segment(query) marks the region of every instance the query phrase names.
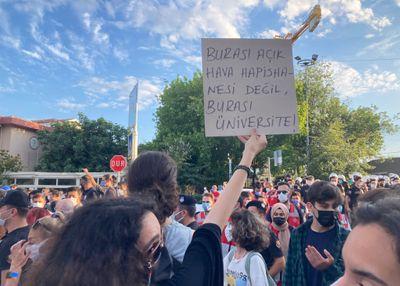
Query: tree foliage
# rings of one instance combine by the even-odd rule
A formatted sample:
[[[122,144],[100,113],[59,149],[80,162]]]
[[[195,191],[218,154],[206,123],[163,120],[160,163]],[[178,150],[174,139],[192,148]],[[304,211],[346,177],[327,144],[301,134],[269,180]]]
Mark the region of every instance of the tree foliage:
[[[323,179],[333,172],[347,174],[354,171],[365,171],[369,169],[366,159],[378,155],[383,145],[383,133],[391,133],[396,131],[393,121],[386,113],[378,112],[375,106],[352,109],[339,99],[334,89],[330,66],[323,63],[309,68],[297,74],[295,84],[298,104],[299,124],[300,130],[298,134],[268,136],[268,149],[258,156],[254,165],[258,168],[264,168],[268,157],[273,157],[273,151],[281,148],[283,155],[283,166],[276,168],[272,168],[273,174],[278,175],[289,173],[301,176],[307,173]],[[179,179],[181,185],[207,186],[227,180],[228,174],[228,163],[227,154],[230,153],[234,163],[239,163],[242,147],[236,138],[205,138],[204,133],[204,119],[202,78],[201,73],[197,72],[192,79],[182,78],[177,78],[168,85],[160,96],[160,105],[155,114],[157,133],[153,141],[140,146],[140,150],[162,150],[170,153],[173,158],[177,161],[179,169]],[[307,129],[306,125],[307,112],[309,112],[310,152],[311,158],[307,165],[306,146]]]
[[[107,121],[102,118],[95,120],[91,120],[82,114],[79,114],[79,122],[69,122],[57,123],[53,125],[53,130],[49,131],[39,131],[38,138],[43,147],[43,154],[38,165],[37,170],[42,171],[65,172],[75,172],[79,171],[84,167],[90,168],[88,170],[101,172],[110,171],[109,166],[109,162],[113,155],[119,154],[126,155],[127,151],[127,130],[121,126]]]
[[[21,159],[19,155],[14,156],[9,153],[9,151],[5,150],[0,150],[0,185],[7,176],[6,175],[7,172],[16,172],[21,171],[23,166],[22,163]]]

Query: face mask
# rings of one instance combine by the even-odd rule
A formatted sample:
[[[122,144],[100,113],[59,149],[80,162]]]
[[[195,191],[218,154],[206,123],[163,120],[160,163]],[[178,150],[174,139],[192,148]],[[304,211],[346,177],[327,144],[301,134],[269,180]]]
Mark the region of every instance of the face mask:
[[[336,219],[334,211],[327,211],[317,210],[318,212],[318,216],[317,220],[321,226],[326,227],[330,227],[334,225]]]
[[[210,203],[207,202],[203,202],[202,204],[203,210],[207,212],[210,211],[211,207]]]
[[[102,187],[105,187],[106,186],[106,182],[102,180],[100,183],[101,188]]]
[[[31,204],[33,208],[43,208],[43,204],[36,202],[38,203],[33,203]]]
[[[232,225],[229,223],[228,223],[225,229],[225,237],[226,237],[228,242],[231,242],[233,238],[232,235]]]
[[[340,205],[338,207],[338,212],[341,213],[343,212],[343,207],[344,206]]]
[[[256,197],[257,196],[260,196],[262,194],[259,192],[255,192]]]
[[[274,216],[273,221],[276,225],[281,226],[286,222],[286,219],[283,217],[275,217]]]
[[[376,184],[371,184],[370,187],[371,185],[371,189],[376,189]]]
[[[297,206],[297,204],[298,206],[300,202],[298,201],[300,200],[295,199],[291,201],[293,202],[292,203]]]
[[[33,261],[36,261],[39,257],[40,253],[40,249],[42,245],[47,241],[45,240],[41,242],[36,244],[31,244],[26,247],[26,253],[29,254],[29,258]]]
[[[286,193],[287,194],[283,193],[279,193],[278,198],[278,200],[282,203],[284,203],[288,201],[288,194]]]
[[[183,215],[183,211],[180,211],[172,215],[172,219],[179,223],[184,219],[184,216],[179,217],[182,213]]]
[[[4,214],[0,214],[0,226],[4,226],[6,223],[6,222],[9,218],[10,217],[6,218],[3,218],[8,215],[8,211],[7,210]]]

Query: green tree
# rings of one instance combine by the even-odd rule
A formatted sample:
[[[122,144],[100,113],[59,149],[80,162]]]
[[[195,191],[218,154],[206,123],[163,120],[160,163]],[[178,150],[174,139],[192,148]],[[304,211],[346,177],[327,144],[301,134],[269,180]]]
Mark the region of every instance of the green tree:
[[[7,177],[6,173],[9,172],[16,172],[21,171],[23,166],[22,163],[21,159],[19,155],[14,156],[9,153],[9,151],[5,150],[0,150],[0,184],[2,184],[3,180],[8,178]]]
[[[360,107],[353,110],[339,99],[333,87],[333,80],[330,66],[324,62],[300,72],[296,75],[295,85],[298,104],[299,126],[299,133],[291,135],[280,135],[268,136],[269,148],[259,155],[254,163],[254,167],[264,169],[268,157],[273,157],[273,151],[281,149],[283,153],[283,167],[272,167],[273,174],[280,175],[287,173],[298,175],[312,174],[325,180],[331,171],[346,174],[355,171],[366,171],[370,168],[366,159],[378,155],[383,145],[383,137],[385,133],[392,133],[397,130],[392,118],[372,107]],[[199,186],[206,186],[226,180],[228,171],[227,153],[231,154],[233,162],[237,164],[241,154],[242,146],[236,138],[205,138],[204,133],[204,119],[202,78],[201,73],[197,72],[192,79],[178,78],[171,82],[160,96],[160,105],[155,114],[157,134],[153,141],[140,146],[140,150],[162,150],[170,153],[177,162],[179,169],[179,181],[182,186],[192,185]],[[306,122],[307,112],[309,113],[310,151],[310,161],[307,167],[306,137],[307,133]]]
[[[202,186],[209,186],[213,184],[220,183],[228,179],[228,154],[229,152],[235,163],[239,160],[241,153],[241,144],[236,138],[206,138],[204,135],[204,124],[203,101],[202,80],[201,73],[197,72],[191,80],[184,78],[177,78],[166,87],[163,93],[160,97],[160,106],[157,110],[155,115],[157,132],[156,137],[153,141],[140,146],[140,151],[147,150],[160,150],[168,152],[177,162],[179,170],[179,182],[183,188],[188,185],[195,186],[200,190]]]
[[[55,123],[52,131],[39,131],[38,138],[43,147],[43,154],[36,170],[42,171],[63,172],[76,172],[85,167],[92,171],[104,172],[109,171],[109,160],[116,154],[126,155],[127,151],[127,130],[121,126],[107,121],[102,118],[95,120],[91,120],[82,114],[79,114],[79,122],[71,122]]]

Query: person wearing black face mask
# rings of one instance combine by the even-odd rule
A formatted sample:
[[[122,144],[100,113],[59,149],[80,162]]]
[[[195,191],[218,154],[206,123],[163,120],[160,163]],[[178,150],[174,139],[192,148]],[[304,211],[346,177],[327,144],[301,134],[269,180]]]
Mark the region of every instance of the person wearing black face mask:
[[[327,181],[320,181],[313,184],[308,193],[309,202],[306,204],[312,214],[313,218],[294,230],[291,236],[283,286],[329,286],[344,274],[344,266],[341,254],[342,249],[349,232],[341,227],[337,219],[336,209],[342,200],[339,190]]]

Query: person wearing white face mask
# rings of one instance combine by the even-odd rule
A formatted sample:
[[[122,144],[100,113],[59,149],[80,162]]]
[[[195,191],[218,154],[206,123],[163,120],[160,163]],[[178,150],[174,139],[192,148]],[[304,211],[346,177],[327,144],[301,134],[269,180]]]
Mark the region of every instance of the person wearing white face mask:
[[[195,218],[196,208],[196,200],[191,196],[184,195],[180,195],[179,199],[179,203],[178,210],[174,215],[174,219],[184,225],[196,231],[199,226]]]
[[[31,204],[32,208],[44,208],[46,202],[44,197],[41,193],[37,193],[33,195],[31,199]]]
[[[57,213],[57,215],[45,217],[40,219],[33,224],[28,236],[28,240],[21,240],[11,247],[11,253],[10,257],[11,261],[10,270],[10,274],[4,286],[16,286],[20,283],[25,286],[26,284],[24,280],[26,273],[34,262],[35,263],[41,256],[48,240],[52,238],[54,234],[56,234],[64,223],[65,219],[64,214]]]
[[[82,201],[81,203],[82,198],[82,194],[80,189],[76,187],[72,187],[68,189],[67,194],[67,198],[71,199],[75,207],[76,208],[82,206]]]
[[[8,259],[11,246],[22,239],[27,239],[29,231],[29,227],[27,223],[26,218],[28,212],[29,200],[28,196],[21,190],[13,190],[7,192],[6,196],[0,201],[0,225],[4,226],[7,232],[0,244],[0,258],[1,284],[4,285],[10,266]]]
[[[289,225],[295,228],[302,224],[304,221],[304,215],[300,208],[296,206],[291,202],[289,198],[290,198],[292,192],[288,183],[283,182],[279,182],[277,188],[277,194],[279,202],[283,204],[287,207],[289,211],[289,215],[288,220]],[[272,221],[270,213],[270,211],[267,216],[270,222],[271,221]]]

